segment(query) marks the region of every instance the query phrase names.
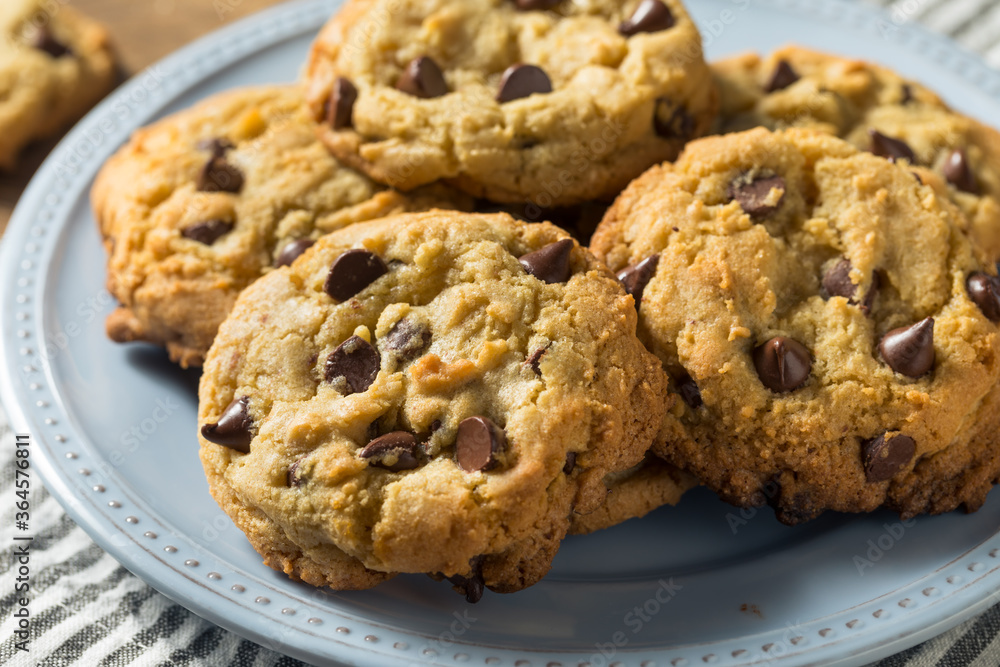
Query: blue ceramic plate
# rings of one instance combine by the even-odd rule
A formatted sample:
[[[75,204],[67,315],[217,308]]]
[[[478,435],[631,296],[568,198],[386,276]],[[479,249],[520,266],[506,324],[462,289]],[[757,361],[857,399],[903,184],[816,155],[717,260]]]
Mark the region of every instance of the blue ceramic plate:
[[[103,320],[113,303],[104,286],[104,256],[88,204],[88,189],[102,162],[139,126],[231,86],[294,80],[314,34],[338,4],[334,0],[290,3],[213,34],[138,75],[80,123],[45,163],[23,197],[6,234],[0,258],[3,363],[2,398],[18,431],[33,434],[32,464],[72,517],[105,549],[154,587],[198,614],[266,646],[315,663],[477,665],[643,666],[866,663],[930,638],[995,603],[1000,585],[1000,496],[972,516],[955,514],[901,523],[895,515],[831,516],[792,530],[777,523],[769,510],[740,512],[701,490],[690,493],[679,505],[590,537],[568,539],[543,583],[515,595],[488,595],[475,607],[425,576],[402,576],[369,592],[334,594],[295,583],[268,569],[210,497],[196,453],[196,373],[173,368],[157,348],[113,345],[104,335]],[[713,57],[748,49],[768,50],[788,41],[878,61],[926,83],[957,107],[985,120],[1000,118],[1000,75],[943,38],[849,2],[829,0],[689,0]]]

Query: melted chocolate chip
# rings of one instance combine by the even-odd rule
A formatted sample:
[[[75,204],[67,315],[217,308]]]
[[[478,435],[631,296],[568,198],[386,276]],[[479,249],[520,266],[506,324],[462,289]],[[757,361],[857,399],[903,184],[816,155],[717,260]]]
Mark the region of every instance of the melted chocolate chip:
[[[448,580],[458,592],[464,595],[467,603],[474,604],[481,600],[485,589],[483,578],[477,568],[469,578],[459,575],[448,577]]]
[[[887,136],[873,129],[869,129],[869,134],[871,141],[871,152],[876,155],[888,159],[891,163],[904,158],[912,164],[916,164],[917,162],[915,154],[908,144],[899,139]]]
[[[570,254],[574,244],[571,238],[562,240],[551,243],[538,250],[525,254],[518,259],[520,263],[527,273],[549,284],[565,282],[570,278]]]
[[[883,359],[892,370],[908,377],[919,378],[932,370],[935,364],[935,354],[933,338],[934,318],[927,318],[911,326],[895,329],[887,333],[882,339],[879,345],[879,351]]]
[[[787,88],[797,82],[801,78],[786,60],[779,61],[769,79],[764,87],[765,93],[772,93]]]
[[[536,350],[528,357],[524,363],[530,367],[536,375],[541,376],[540,362],[545,353],[546,353],[549,346],[547,345]]]
[[[407,318],[403,318],[396,323],[382,340],[387,349],[396,352],[400,360],[406,361],[417,357],[430,344],[432,337],[429,327],[421,323],[415,323]]]
[[[326,382],[334,382],[339,378],[343,378],[343,390],[346,395],[364,392],[372,385],[376,378],[380,368],[380,357],[376,349],[363,339],[357,336],[352,336],[335,349],[330,355],[326,362],[324,375]]]
[[[192,225],[181,230],[181,235],[186,238],[202,243],[206,245],[210,245],[233,229],[234,223],[228,220],[214,219]]]
[[[248,411],[249,397],[243,396],[234,399],[225,409],[217,422],[203,425],[201,429],[201,434],[206,440],[229,448],[242,453],[249,453],[252,434],[253,421]]]
[[[533,10],[546,10],[554,8],[562,2],[562,0],[514,0],[515,5],[518,9],[526,11]]]
[[[975,272],[970,275],[966,282],[967,290],[971,300],[975,303],[989,320],[995,323],[1000,322],[1000,279],[982,272]]]
[[[802,386],[808,379],[811,369],[811,356],[809,350],[799,342],[786,337],[774,337],[753,351],[753,359],[760,381],[772,391],[779,393],[790,392]]]
[[[497,465],[496,455],[506,446],[506,436],[503,430],[486,417],[477,416],[465,419],[459,425],[456,442],[456,459],[460,468],[467,472],[488,471]]]
[[[675,25],[675,20],[669,8],[660,0],[643,0],[636,9],[630,18],[621,23],[618,29],[620,34],[629,37],[641,33],[656,32],[668,29]]]
[[[416,457],[417,443],[415,436],[407,431],[395,431],[376,438],[363,448],[359,454],[361,458],[369,460],[370,465],[383,468],[390,471],[396,472],[418,468],[419,463]]]
[[[682,376],[678,377],[676,381],[678,392],[686,404],[693,409],[697,409],[703,405],[703,400],[701,396],[700,390],[693,378],[685,372]]]
[[[914,458],[916,451],[915,441],[911,437],[900,434],[888,437],[885,433],[877,438],[864,442],[862,449],[862,461],[867,481],[871,483],[886,481],[902,470]]]
[[[576,464],[577,456],[577,452],[569,452],[566,457],[566,461],[563,468],[563,474],[570,475],[575,468]]]
[[[693,116],[682,106],[674,108],[672,101],[666,97],[657,99],[654,111],[653,122],[655,132],[659,137],[669,140],[681,140],[686,141],[692,138],[695,130],[696,122]]]
[[[967,153],[962,149],[955,149],[948,156],[943,166],[943,171],[947,181],[961,191],[978,195],[980,190],[976,177],[972,170]]]
[[[274,263],[276,267],[289,266],[310,247],[315,244],[314,240],[305,238],[293,241],[285,245],[275,259]]]
[[[850,304],[857,305],[858,301],[855,298],[858,286],[851,281],[850,276],[853,266],[849,259],[843,258],[829,268],[823,278],[822,285],[827,297],[842,297],[848,299]],[[880,286],[879,274],[875,272],[872,277],[871,285],[861,306],[862,312],[867,315],[870,311]]]
[[[60,58],[66,56],[73,57],[74,53],[69,47],[57,39],[47,27],[43,26],[37,30],[30,43],[31,47],[46,53],[53,58]]]
[[[448,93],[448,88],[441,69],[433,59],[427,56],[421,56],[411,61],[397,80],[396,88],[401,91],[417,97],[426,99],[439,97]]]
[[[786,185],[784,178],[780,176],[759,176],[751,180],[744,176],[737,179],[731,183],[728,192],[728,199],[737,201],[743,210],[752,217],[757,219],[767,217],[779,209],[784,200]],[[780,190],[782,195],[774,202],[771,195],[772,190]]]
[[[904,84],[901,86],[900,97],[900,104],[905,106],[914,100],[913,92],[911,84]]]
[[[358,293],[380,277],[388,272],[388,267],[380,257],[368,251],[361,249],[353,249],[347,251],[338,257],[332,264],[324,286],[325,292],[338,301],[346,301]]]
[[[496,98],[498,102],[503,103],[527,97],[534,94],[544,94],[551,93],[553,89],[548,75],[539,67],[526,64],[515,64],[507,69],[502,76],[499,90]]]
[[[623,285],[627,293],[633,297],[637,310],[640,306],[645,288],[655,274],[658,265],[659,255],[654,254],[635,265],[629,265],[617,274],[617,278]]]
[[[353,123],[353,110],[358,94],[356,87],[346,78],[338,77],[334,83],[327,109],[327,121],[333,129],[338,130],[351,127]]]
[[[244,184],[244,178],[239,169],[229,163],[224,155],[214,154],[204,166],[199,174],[197,181],[197,190],[205,192],[216,192],[239,193]]]

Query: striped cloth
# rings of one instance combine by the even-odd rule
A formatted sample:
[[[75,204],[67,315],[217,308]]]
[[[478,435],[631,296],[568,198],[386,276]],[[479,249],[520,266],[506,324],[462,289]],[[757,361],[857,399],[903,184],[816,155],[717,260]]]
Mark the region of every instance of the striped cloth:
[[[16,652],[14,641],[16,595],[6,586],[0,593],[0,664],[61,667],[78,665],[108,667],[124,665],[219,665],[235,667],[291,667],[305,664],[261,647],[200,618],[150,588],[97,546],[65,513],[55,499],[39,484],[36,476],[32,490],[32,524],[38,528],[32,543],[32,615],[30,654]],[[1000,1],[990,0],[866,0],[883,7],[901,20],[916,20],[952,36],[969,49],[983,55],[990,64],[1000,70]],[[954,666],[995,667],[1000,664],[1000,605],[937,638],[878,663],[880,667],[911,667]],[[14,438],[0,410],[0,499],[14,497]],[[0,581],[13,581],[12,538],[14,534],[14,509],[5,502],[0,517],[0,545],[4,546],[0,567]]]

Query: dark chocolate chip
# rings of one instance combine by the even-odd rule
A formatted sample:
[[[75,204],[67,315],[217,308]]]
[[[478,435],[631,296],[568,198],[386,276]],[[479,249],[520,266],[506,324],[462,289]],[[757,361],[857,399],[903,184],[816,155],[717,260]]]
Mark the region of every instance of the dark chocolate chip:
[[[357,336],[352,336],[335,349],[328,358],[326,362],[324,375],[326,382],[333,382],[338,378],[343,378],[345,395],[364,392],[370,387],[375,380],[380,369],[380,357],[378,351],[365,340]]]
[[[675,25],[675,19],[669,8],[660,0],[642,0],[630,18],[621,23],[618,29],[620,34],[629,37],[641,33],[656,32],[668,29]]]
[[[764,87],[765,93],[772,93],[787,88],[797,82],[801,78],[786,60],[780,60]]]
[[[529,366],[537,376],[541,376],[540,362],[542,358],[547,351],[548,345],[545,346],[536,350],[526,359],[525,364]]]
[[[380,277],[388,272],[388,267],[380,257],[366,250],[360,249],[353,249],[347,251],[338,257],[332,264],[324,286],[325,292],[338,301],[346,301],[358,293]]]
[[[849,300],[853,300],[857,290],[857,286],[851,281],[850,274],[853,268],[852,264],[849,259],[843,258],[829,268],[823,278],[822,285],[824,289],[829,297],[843,297]]]
[[[514,0],[515,5],[518,9],[526,11],[537,10],[546,10],[554,8],[562,2],[562,0]]]
[[[669,140],[681,140],[686,141],[693,138],[696,122],[694,118],[683,106],[675,107],[669,98],[664,97],[657,99],[654,110],[653,123],[655,132],[659,137]]]
[[[904,84],[901,86],[900,97],[900,104],[904,106],[907,105],[914,100],[913,92],[911,84]]]
[[[353,123],[353,110],[358,94],[356,87],[346,78],[338,77],[335,82],[328,102],[327,121],[333,129],[338,130],[351,127]]]
[[[899,434],[889,437],[884,433],[877,438],[863,442],[862,460],[867,482],[880,482],[889,480],[906,466],[914,458],[916,451],[915,441],[909,436]]]
[[[197,179],[197,190],[207,192],[216,192],[239,193],[244,184],[244,178],[239,169],[229,163],[223,155],[214,154],[203,167]]]
[[[728,194],[730,201],[734,200],[738,202],[743,210],[753,218],[765,218],[779,209],[784,200],[786,185],[784,178],[777,175],[773,176],[759,176],[750,181],[745,175],[737,179],[730,184]],[[770,194],[773,189],[781,190],[782,193],[776,202],[770,203]]]
[[[277,267],[289,266],[310,247],[315,244],[314,240],[306,238],[293,241],[285,245],[275,259],[274,265]]]
[[[968,293],[971,299],[989,320],[995,323],[1000,322],[1000,279],[982,272],[975,272],[970,275],[966,283]],[[1000,269],[1000,263],[997,268]]]
[[[74,53],[68,46],[56,39],[50,30],[46,27],[42,25],[36,32],[31,41],[31,46],[36,49],[44,52],[54,58],[59,58],[65,56],[73,57]]]
[[[300,487],[303,483],[303,479],[299,473],[299,469],[304,459],[297,459],[288,469],[286,475],[286,486],[295,488]]]
[[[210,245],[233,229],[234,223],[228,220],[214,219],[192,225],[181,230],[181,235],[186,238],[202,243],[206,245]]]
[[[942,168],[947,181],[961,191],[978,195],[980,190],[976,177],[972,170],[967,153],[961,148],[952,151],[948,156]]]
[[[575,468],[576,464],[577,456],[577,452],[569,452],[566,457],[566,461],[563,468],[563,474],[570,475]]]
[[[201,434],[206,440],[232,449],[242,453],[249,453],[251,440],[253,436],[251,432],[253,421],[248,411],[249,397],[245,396],[235,399],[227,406],[216,423],[204,424],[201,429]]]
[[[898,328],[887,333],[882,339],[879,345],[879,351],[883,359],[894,371],[912,378],[919,378],[932,370],[935,364],[935,354],[933,336],[934,318],[927,318],[911,326]]]
[[[214,156],[223,156],[226,152],[235,148],[235,144],[225,138],[216,137],[216,138],[205,139],[198,142],[197,147],[201,150],[209,151]]]
[[[570,254],[574,244],[573,240],[567,238],[549,244],[538,250],[525,254],[518,259],[520,263],[527,273],[549,284],[565,282],[570,278]]]
[[[627,293],[633,296],[637,310],[642,302],[644,290],[656,272],[660,255],[654,254],[635,265],[629,265],[617,274],[617,278],[623,285]]]
[[[886,158],[892,162],[902,159],[907,159],[912,165],[917,163],[915,154],[908,144],[899,139],[887,136],[873,129],[869,129],[869,134],[871,141],[871,152],[878,156]]]
[[[464,419],[459,426],[456,441],[456,459],[459,466],[466,472],[487,471],[493,468],[497,464],[496,455],[506,446],[506,436],[503,430],[486,417],[477,416]]]
[[[448,577],[448,580],[458,592],[462,593],[468,603],[474,604],[480,601],[484,592],[484,582],[480,572],[474,571],[469,578],[459,575]]]
[[[682,376],[678,377],[676,381],[679,394],[686,404],[693,409],[697,409],[703,405],[703,400],[701,396],[700,390],[693,378],[685,372]]]
[[[790,392],[802,386],[808,380],[812,362],[809,350],[799,342],[786,337],[775,337],[754,349],[753,359],[759,378],[764,385],[776,393]]]
[[[415,323],[407,318],[403,318],[396,323],[382,340],[386,349],[394,351],[401,360],[409,360],[417,357],[430,344],[432,337],[429,327],[421,323]]]
[[[534,94],[544,94],[551,93],[553,89],[548,75],[539,67],[526,64],[515,64],[508,68],[502,76],[498,93],[496,97],[497,101],[503,103],[527,97]]]
[[[442,96],[448,93],[448,88],[441,69],[433,59],[427,56],[421,56],[411,61],[397,80],[396,89],[420,98],[434,98]]]
[[[417,443],[415,436],[407,431],[395,431],[376,438],[363,448],[359,454],[361,458],[368,459],[370,464],[394,472],[418,468],[419,463],[416,457]]]

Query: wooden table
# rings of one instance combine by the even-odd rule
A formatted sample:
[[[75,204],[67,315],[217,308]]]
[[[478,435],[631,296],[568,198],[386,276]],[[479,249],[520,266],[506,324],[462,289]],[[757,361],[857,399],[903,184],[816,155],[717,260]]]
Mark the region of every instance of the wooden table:
[[[126,74],[137,72],[198,37],[232,21],[271,5],[278,4],[280,0],[72,0],[73,7],[105,23],[110,29]],[[13,208],[34,172],[59,139],[56,138],[33,145],[23,154],[19,168],[14,173],[0,174],[0,233],[5,228]]]

